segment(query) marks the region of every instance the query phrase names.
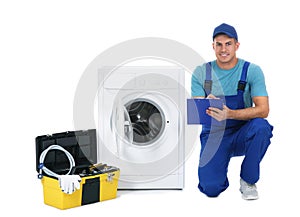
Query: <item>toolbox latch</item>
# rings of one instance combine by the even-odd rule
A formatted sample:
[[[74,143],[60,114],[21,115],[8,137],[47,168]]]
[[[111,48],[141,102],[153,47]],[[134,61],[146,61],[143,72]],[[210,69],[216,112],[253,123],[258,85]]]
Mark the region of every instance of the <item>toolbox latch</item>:
[[[115,174],[113,173],[108,173],[106,181],[108,182],[112,182],[113,180],[113,178]]]

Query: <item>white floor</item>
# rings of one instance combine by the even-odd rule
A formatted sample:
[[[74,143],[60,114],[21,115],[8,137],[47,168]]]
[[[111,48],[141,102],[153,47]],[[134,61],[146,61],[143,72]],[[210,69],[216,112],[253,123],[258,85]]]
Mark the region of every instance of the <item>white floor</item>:
[[[182,190],[159,190],[118,191],[117,198],[110,200],[65,210],[61,210],[45,205],[43,201],[42,185],[32,172],[26,174],[26,172],[18,174],[18,176],[7,176],[6,179],[1,181],[7,183],[0,186],[4,187],[9,185],[9,188],[4,188],[4,209],[13,215],[19,213],[26,215],[30,215],[35,213],[44,217],[49,216],[49,217],[70,216],[74,217],[79,216],[141,216],[145,217],[162,216],[187,216],[190,212],[194,216],[204,215],[215,216],[269,216],[276,214],[279,216],[296,216],[299,211],[296,204],[299,203],[293,198],[297,191],[299,194],[299,188],[294,188],[299,180],[291,178],[287,180],[289,170],[281,171],[280,162],[276,161],[277,157],[275,143],[274,147],[270,146],[261,168],[261,179],[258,185],[260,199],[255,201],[246,201],[242,199],[239,190],[239,169],[242,158],[233,158],[230,164],[228,175],[230,182],[230,187],[217,198],[208,198],[197,190],[197,166],[199,149],[196,148],[186,163],[186,169],[185,188]],[[34,171],[31,167],[29,171]],[[291,190],[295,190],[294,194]]]

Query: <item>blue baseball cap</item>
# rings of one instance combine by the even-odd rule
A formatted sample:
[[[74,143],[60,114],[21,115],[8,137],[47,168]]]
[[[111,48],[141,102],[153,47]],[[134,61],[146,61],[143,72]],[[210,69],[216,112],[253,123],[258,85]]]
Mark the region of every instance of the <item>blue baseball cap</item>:
[[[234,27],[225,23],[224,23],[220,25],[215,28],[213,34],[213,41],[215,37],[220,34],[224,34],[230,37],[231,38],[237,39],[235,40],[238,41],[238,38],[237,33]]]

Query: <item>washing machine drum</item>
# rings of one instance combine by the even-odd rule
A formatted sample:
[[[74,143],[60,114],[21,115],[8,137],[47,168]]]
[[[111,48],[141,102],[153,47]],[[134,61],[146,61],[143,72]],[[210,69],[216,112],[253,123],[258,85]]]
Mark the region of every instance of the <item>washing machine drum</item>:
[[[160,110],[158,106],[151,102],[144,101],[136,101],[130,102],[125,105],[126,111],[131,123],[133,135],[133,142],[134,144],[143,146],[148,145],[153,142],[159,138],[164,128],[164,123],[165,123],[163,114]]]

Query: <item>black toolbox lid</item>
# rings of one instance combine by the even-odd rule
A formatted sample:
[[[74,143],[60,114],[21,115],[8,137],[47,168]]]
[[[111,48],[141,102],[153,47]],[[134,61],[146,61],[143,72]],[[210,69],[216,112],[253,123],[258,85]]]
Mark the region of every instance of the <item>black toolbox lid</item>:
[[[68,131],[54,134],[50,135],[44,135],[36,137],[36,169],[39,173],[39,159],[42,152],[50,146],[55,144],[61,146],[69,152],[70,152],[74,159],[76,166],[81,165],[89,165],[97,163],[97,150],[96,129],[88,129],[90,130],[72,131]],[[47,154],[44,160],[44,165],[49,169],[54,172],[58,174],[65,174],[69,171],[70,165],[69,161],[65,153],[59,150],[50,150]]]

